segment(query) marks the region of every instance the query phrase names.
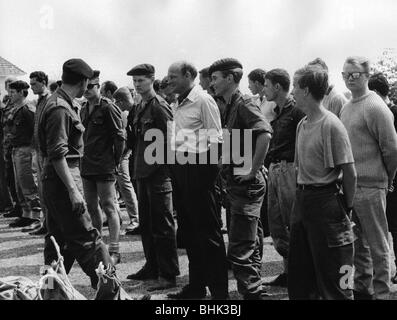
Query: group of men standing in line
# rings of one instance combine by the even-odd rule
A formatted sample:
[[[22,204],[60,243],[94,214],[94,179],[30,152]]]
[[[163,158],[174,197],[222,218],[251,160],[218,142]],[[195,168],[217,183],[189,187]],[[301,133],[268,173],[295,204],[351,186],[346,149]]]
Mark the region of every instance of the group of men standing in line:
[[[136,104],[128,88],[118,88],[108,83],[100,86],[99,73],[79,58],[64,62],[61,86],[50,96],[46,88],[48,80],[42,71],[30,74],[32,90],[40,96],[35,111],[25,100],[29,85],[21,80],[9,83],[11,111],[6,122],[11,129],[12,158],[19,199],[23,209],[23,217],[14,223],[30,225],[32,220],[38,221],[42,209],[46,220],[45,263],[49,264],[57,258],[49,236],[54,236],[61,248],[68,272],[76,259],[95,287],[97,282],[95,270],[99,262],[115,265],[121,261],[119,250],[120,221],[116,198],[116,180],[123,195],[128,193],[138,215],[146,263],[141,269],[126,278],[133,280],[158,280],[149,291],[174,288],[179,271],[175,211],[180,239],[189,259],[189,283],[178,292],[168,294],[172,299],[201,299],[207,295],[207,286],[213,299],[228,299],[228,266],[230,262],[240,295],[246,300],[262,300],[269,296],[263,285],[287,286],[290,299],[388,299],[391,277],[388,232],[392,232],[394,244],[397,238],[393,214],[394,204],[393,182],[397,167],[397,136],[393,121],[394,108],[386,105],[385,78],[379,75],[371,76],[368,59],[350,56],[344,63],[342,75],[353,97],[349,102],[329,84],[327,65],[319,57],[295,72],[293,80],[284,69],[263,70],[255,68],[248,76],[250,91],[258,97],[253,99],[242,94],[238,87],[243,75],[243,65],[234,58],[221,59],[199,72],[190,62],[176,62],[169,67],[167,77],[159,85],[162,96],[155,91],[155,67],[149,64],[139,64],[128,72],[140,97]],[[267,210],[269,230],[278,253],[283,257],[285,271],[273,281],[265,284],[261,278],[263,251],[263,230],[261,216]],[[227,209],[228,249],[223,239],[220,202]],[[109,247],[102,242],[102,210],[106,215],[109,227]],[[249,149],[249,163],[241,163],[233,155]],[[38,190],[31,172],[36,165],[40,176]],[[76,100],[84,95],[85,101],[81,107]],[[148,149],[151,156],[158,161],[149,162]],[[199,74],[200,86],[194,83]],[[389,206],[386,218],[386,195]],[[170,164],[168,150],[174,159]],[[132,180],[138,195],[136,201]],[[162,139],[152,133],[161,132]],[[154,143],[161,148],[150,149]],[[37,166],[32,160],[37,154]]]

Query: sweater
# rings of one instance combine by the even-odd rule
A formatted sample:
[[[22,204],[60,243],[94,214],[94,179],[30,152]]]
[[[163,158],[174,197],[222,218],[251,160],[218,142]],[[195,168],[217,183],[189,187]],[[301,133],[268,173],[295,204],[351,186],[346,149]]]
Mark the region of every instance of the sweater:
[[[384,102],[376,93],[372,91],[358,98],[352,99],[342,108],[341,115],[341,119],[347,130],[351,144],[357,173],[357,186],[375,188],[388,188],[388,181],[394,178],[397,168],[397,135],[394,126],[394,118],[392,113]]]

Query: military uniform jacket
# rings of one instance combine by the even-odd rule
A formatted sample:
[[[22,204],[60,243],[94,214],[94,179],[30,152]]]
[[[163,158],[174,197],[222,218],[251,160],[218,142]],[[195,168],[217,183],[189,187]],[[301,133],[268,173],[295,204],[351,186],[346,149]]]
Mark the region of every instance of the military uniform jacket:
[[[22,106],[14,107],[8,115],[6,122],[7,126],[10,128],[9,135],[10,133],[9,139],[11,146],[14,147],[30,146],[32,142],[33,133],[34,125],[35,107],[32,105],[25,102]]]
[[[103,175],[116,173],[116,162],[114,148],[114,138],[125,140],[125,133],[122,122],[121,110],[107,98],[101,97],[98,104],[94,106],[93,110],[89,114],[88,102],[84,103],[81,110],[81,117],[85,130],[83,137],[84,143],[84,156],[83,154],[81,173],[83,175]]]
[[[167,125],[168,121],[173,121],[173,117],[171,109],[165,100],[160,95],[156,95],[147,101],[142,101],[128,117],[127,132],[127,144],[133,151],[131,167],[132,179],[138,179],[148,177],[156,171],[162,163],[166,163],[167,157],[166,158],[167,150],[166,144],[168,140],[167,129]],[[153,142],[155,138],[151,141],[144,141],[144,136],[149,129],[158,129],[162,132],[164,139],[164,146],[162,154],[154,154],[153,157],[159,156],[159,158],[162,158],[162,162],[152,164],[147,162],[145,158],[145,150]]]
[[[227,104],[223,111],[222,120],[222,127],[230,132],[230,142],[231,149],[235,149],[237,144],[233,143],[232,129],[240,129],[240,150],[235,150],[230,150],[229,154],[235,153],[239,151],[242,155],[244,151],[244,130],[252,130],[252,139],[251,144],[252,156],[255,154],[256,138],[258,134],[266,132],[272,134],[272,129],[269,123],[265,119],[257,105],[256,106],[250,97],[244,97],[239,90],[236,90]],[[233,159],[231,156],[231,162],[230,169],[234,167],[243,166],[243,164],[239,165],[233,163]]]
[[[83,136],[84,128],[78,115],[78,104],[72,100],[70,96],[60,87],[47,101],[40,116],[38,118],[38,146],[43,156],[49,160],[57,160],[63,157],[67,159],[80,159],[83,154]]]

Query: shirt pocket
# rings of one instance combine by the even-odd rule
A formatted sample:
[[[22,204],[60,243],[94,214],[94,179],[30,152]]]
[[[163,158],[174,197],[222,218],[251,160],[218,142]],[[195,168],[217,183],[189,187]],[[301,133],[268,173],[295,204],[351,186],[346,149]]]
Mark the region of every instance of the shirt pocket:
[[[97,116],[99,117],[95,117],[92,121],[95,126],[102,126],[104,123],[104,118],[101,116]]]
[[[143,136],[149,130],[153,128],[154,124],[154,120],[153,119],[143,118],[141,121],[141,132],[140,132]]]

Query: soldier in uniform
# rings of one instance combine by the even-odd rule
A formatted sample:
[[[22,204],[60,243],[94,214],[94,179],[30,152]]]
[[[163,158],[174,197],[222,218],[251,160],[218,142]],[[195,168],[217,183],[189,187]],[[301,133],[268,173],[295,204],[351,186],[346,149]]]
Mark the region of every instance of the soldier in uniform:
[[[138,280],[158,279],[158,283],[148,290],[160,290],[176,286],[176,277],[179,273],[179,268],[176,245],[176,239],[175,222],[173,216],[171,180],[168,167],[165,163],[165,152],[154,157],[162,157],[161,161],[150,164],[145,157],[145,150],[152,141],[145,141],[145,134],[152,129],[160,130],[165,140],[167,136],[167,123],[173,120],[171,109],[165,100],[154,92],[153,86],[155,69],[151,64],[142,64],[131,69],[126,75],[132,76],[136,91],[141,95],[142,99],[135,112],[132,123],[128,122],[128,145],[133,151],[131,166],[132,178],[136,180],[138,197],[140,229],[146,261],[145,265],[136,273],[130,275],[126,278]]]
[[[223,127],[231,132],[237,128],[240,132],[240,142],[233,141],[233,135],[231,135],[231,150],[224,150],[222,157],[225,163],[222,172],[226,179],[226,188],[230,205],[231,217],[229,232],[229,240],[228,257],[232,264],[233,271],[237,282],[239,292],[246,300],[261,300],[266,295],[262,287],[260,274],[262,255],[262,234],[260,220],[260,212],[265,193],[265,179],[261,170],[268,148],[272,132],[271,126],[265,119],[258,108],[250,98],[244,98],[238,88],[243,74],[241,63],[235,59],[229,58],[216,61],[210,67],[209,73],[212,79],[212,85],[217,96],[221,96],[226,104],[222,119]],[[245,150],[252,147],[252,155],[242,167],[234,161],[235,157],[231,156],[230,162],[225,159],[226,153],[230,155],[234,153],[240,154],[241,150]],[[245,146],[244,134],[247,130],[253,132],[249,147]]]
[[[94,225],[101,234],[102,228],[102,220],[101,207],[103,210],[108,220],[110,241],[109,246],[109,252],[115,265],[120,262],[119,244],[120,228],[120,220],[117,209],[115,205],[116,193],[115,185],[116,179],[116,169],[120,163],[122,154],[124,147],[125,135],[122,124],[121,111],[112,101],[100,95],[99,71],[94,71],[94,77],[90,79],[86,90],[83,96],[88,100],[82,105],[81,115],[81,119],[85,129],[83,136],[84,144],[84,154],[82,160],[82,164],[81,175],[83,179],[83,183],[84,193],[88,209]]]
[[[48,233],[45,238],[45,244],[44,255],[46,264],[51,264],[52,260],[57,260],[57,255],[49,236],[54,236],[61,249],[61,253],[64,258],[66,271],[69,272],[75,259],[76,259],[85,273],[90,277],[92,286],[96,287],[98,280],[95,270],[101,261],[106,265],[111,263],[110,255],[97,229],[94,228],[83,198],[83,191],[80,173],[80,163],[83,152],[83,137],[84,128],[77,113],[78,107],[75,98],[81,98],[87,87],[88,81],[93,75],[93,71],[82,59],[72,59],[65,62],[63,66],[62,85],[49,99],[44,108],[43,112],[38,120],[38,135],[39,147],[44,159],[43,176],[42,176],[44,200],[47,207],[47,225]]]
[[[35,119],[34,126],[34,133],[33,146],[34,146],[37,158],[37,169],[38,181],[39,193],[43,214],[43,221],[41,226],[36,230],[34,230],[29,234],[34,235],[43,235],[47,233],[45,217],[46,215],[46,210],[45,205],[43,199],[41,178],[43,170],[43,158],[38,147],[37,133],[38,129],[38,123],[37,119],[40,116],[47,101],[50,96],[50,92],[47,87],[48,83],[48,76],[44,72],[40,71],[35,71],[30,74],[30,85],[33,93],[38,95],[38,99],[36,107]]]
[[[9,85],[10,93],[10,102],[14,105],[7,119],[7,125],[11,128],[10,133],[11,136],[10,141],[12,148],[12,160],[14,169],[15,183],[17,192],[17,196],[23,210],[22,217],[9,224],[11,228],[24,227],[23,232],[29,232],[40,226],[40,218],[41,208],[38,190],[37,182],[34,176],[33,167],[33,161],[35,156],[35,152],[32,146],[35,107],[27,102],[26,98],[28,94],[29,84],[23,81],[18,80],[13,82]]]
[[[14,173],[11,154],[12,148],[10,141],[11,135],[11,127],[7,124],[7,120],[13,108],[13,103],[11,103],[9,92],[10,93],[9,84],[17,80],[15,77],[8,77],[5,81],[5,87],[8,94],[3,97],[3,101],[4,107],[1,111],[2,148],[2,152],[1,156],[4,160],[4,175],[6,188],[5,189],[5,198],[4,200],[7,205],[5,209],[4,218],[17,217],[22,217],[22,209],[19,203],[16,192],[15,183]]]

